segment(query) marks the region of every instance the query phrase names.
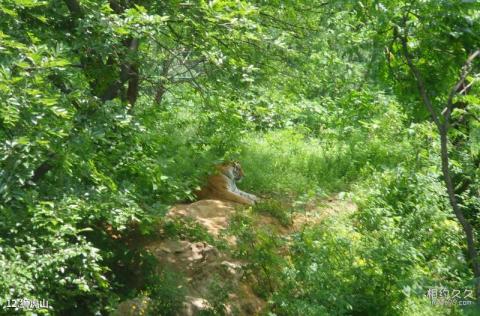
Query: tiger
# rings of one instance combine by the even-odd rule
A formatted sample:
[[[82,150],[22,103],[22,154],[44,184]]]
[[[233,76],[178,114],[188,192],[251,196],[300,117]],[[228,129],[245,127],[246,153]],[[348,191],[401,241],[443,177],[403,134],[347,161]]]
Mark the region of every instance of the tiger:
[[[236,181],[241,181],[244,176],[243,169],[238,161],[232,161],[230,162],[226,162],[215,166],[216,172],[208,177],[207,184],[198,191],[196,192],[196,196],[200,199],[204,199],[211,198],[231,201],[248,205],[253,205],[259,200],[256,196],[252,194],[244,192],[237,188]]]

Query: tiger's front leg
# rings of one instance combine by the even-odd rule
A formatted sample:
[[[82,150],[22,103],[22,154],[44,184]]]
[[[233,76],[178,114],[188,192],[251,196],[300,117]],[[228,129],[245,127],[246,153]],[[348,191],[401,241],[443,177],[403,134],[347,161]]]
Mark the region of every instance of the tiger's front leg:
[[[228,200],[239,203],[249,205],[254,205],[255,203],[255,201],[251,199],[244,196],[238,192],[227,191],[222,195]]]
[[[238,189],[238,194],[239,194],[254,202],[257,202],[259,199],[255,195],[239,190]]]

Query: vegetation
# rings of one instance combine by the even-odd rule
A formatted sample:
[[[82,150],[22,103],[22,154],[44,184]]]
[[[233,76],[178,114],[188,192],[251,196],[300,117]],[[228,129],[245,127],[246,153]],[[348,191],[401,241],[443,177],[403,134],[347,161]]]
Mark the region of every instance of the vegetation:
[[[175,315],[182,307],[185,280],[179,272],[166,269],[158,273],[156,260],[143,246],[148,240],[165,237],[208,242],[246,263],[244,276],[251,281],[255,294],[265,302],[264,315],[476,315],[480,293],[480,119],[480,3],[468,0],[252,1],[230,0],[207,1],[97,0],[0,0],[0,297],[0,315],[110,315],[122,301],[142,295],[148,297],[150,315]],[[227,233],[236,237],[236,248],[211,236],[194,221],[163,220],[171,205],[195,200],[194,193],[216,162],[239,159],[247,175],[239,187],[260,197],[262,202],[238,212],[232,219]],[[259,215],[275,217],[285,230],[292,226],[295,214],[308,215],[308,205],[319,205],[331,198],[352,200],[359,209],[352,214],[338,209],[335,215],[284,236],[254,222]],[[473,292],[466,307],[455,300],[451,305],[433,304],[426,295],[429,288],[440,288]],[[230,284],[219,279],[208,285],[211,291],[209,315],[225,315]],[[29,310],[9,306],[23,298],[49,301],[50,308]]]

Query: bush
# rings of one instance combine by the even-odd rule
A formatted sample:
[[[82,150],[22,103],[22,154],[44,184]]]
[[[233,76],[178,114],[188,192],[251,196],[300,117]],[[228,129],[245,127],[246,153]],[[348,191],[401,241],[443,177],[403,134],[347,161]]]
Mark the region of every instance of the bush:
[[[229,228],[229,233],[234,235],[237,240],[233,255],[237,258],[248,260],[248,264],[245,269],[247,275],[255,293],[261,297],[266,298],[270,296],[278,287],[281,281],[278,277],[281,270],[286,262],[280,253],[280,247],[286,243],[267,228],[261,227],[257,227],[253,228],[253,221],[252,214],[238,213],[231,220]]]
[[[389,171],[376,173],[359,187],[357,194],[358,212],[349,217],[336,217],[304,230],[295,237],[292,247],[290,264],[282,270],[282,285],[273,295],[271,309],[279,315],[339,315],[352,314],[405,315],[413,311],[417,315],[449,314],[443,306],[432,306],[425,296],[428,287],[441,285],[451,288],[465,288],[469,285],[459,281],[471,278],[462,259],[461,247],[461,234],[457,225],[452,219],[446,204],[441,184],[435,177],[420,172],[412,173],[401,167]],[[461,313],[455,307],[452,314]]]
[[[281,201],[274,199],[265,199],[267,200],[262,200],[254,205],[253,210],[258,213],[264,214],[268,214],[273,217],[277,219],[280,223],[282,225],[286,227],[292,224],[292,210],[285,206]]]
[[[185,288],[183,285],[185,281],[181,275],[173,271],[164,268],[159,274],[155,273],[149,281],[149,286],[146,293],[152,301],[148,305],[148,309],[149,315],[156,315],[169,316],[178,315],[184,301],[186,293]]]

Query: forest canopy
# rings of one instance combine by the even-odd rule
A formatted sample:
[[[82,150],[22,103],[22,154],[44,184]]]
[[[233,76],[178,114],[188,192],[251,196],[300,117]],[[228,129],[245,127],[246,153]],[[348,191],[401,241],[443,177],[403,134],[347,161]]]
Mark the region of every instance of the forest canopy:
[[[300,0],[296,1],[178,0],[0,0],[0,271],[0,315],[115,315],[119,303],[142,296],[149,299],[148,315],[181,315],[188,281],[182,273],[163,267],[144,246],[153,240],[203,241],[245,264],[242,272],[261,308],[257,315],[477,315],[480,293],[480,2],[473,0]],[[225,232],[238,240],[235,247],[191,221],[169,221],[167,214],[173,205],[192,203],[215,164],[239,160],[246,174],[239,187],[261,198],[253,207],[239,207]],[[208,308],[194,315],[244,315],[229,308],[231,284],[221,278],[209,286]],[[11,306],[21,300],[48,301],[49,307],[30,309]],[[322,210],[322,204],[333,208],[332,214],[321,214],[321,220],[312,219],[312,209]],[[276,230],[255,223],[267,216],[282,229]],[[303,217],[309,224],[297,230],[294,222]],[[345,213],[347,200],[355,211]]]

